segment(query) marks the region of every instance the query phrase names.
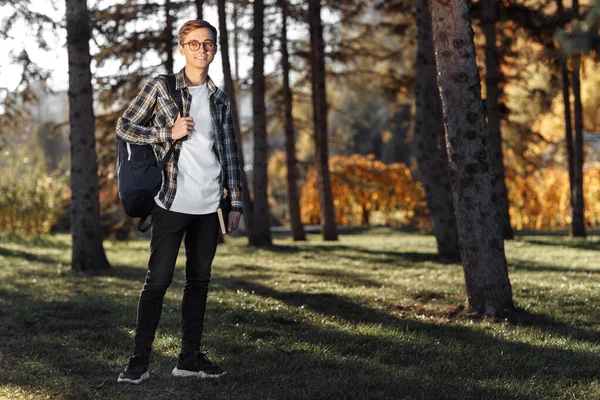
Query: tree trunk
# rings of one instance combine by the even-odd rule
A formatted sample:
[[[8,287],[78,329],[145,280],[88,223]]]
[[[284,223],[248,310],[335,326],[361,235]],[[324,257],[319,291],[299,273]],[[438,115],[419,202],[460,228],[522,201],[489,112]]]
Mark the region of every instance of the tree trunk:
[[[446,146],[443,140],[444,130],[442,108],[436,81],[437,75],[433,40],[431,34],[431,14],[426,0],[417,0],[417,12],[416,16],[418,35],[418,47],[416,73],[416,92],[415,139],[417,150],[417,160],[424,185],[427,202],[437,243],[439,257],[458,258],[460,254],[448,164]]]
[[[253,228],[249,240],[251,246],[264,246],[271,245],[270,223],[267,184],[267,172],[268,150],[266,127],[265,88],[264,65],[264,0],[254,0],[253,7],[254,18],[253,35],[253,53],[254,57],[253,68],[253,102],[254,148],[253,189],[254,193],[253,216]]]
[[[492,179],[493,175],[490,157],[489,138],[482,105],[480,79],[476,63],[472,29],[467,2],[463,0],[430,0],[439,88],[442,102],[450,161],[450,165],[459,239],[465,277],[468,309],[470,313],[500,316],[514,308],[498,214],[493,197]]]
[[[574,125],[575,131],[573,177],[573,189],[571,193],[572,203],[572,224],[571,233],[573,237],[586,237],[586,232],[584,214],[583,179],[583,166],[584,162],[583,141],[583,121],[581,97],[580,84],[580,71],[581,57],[579,53],[573,56],[572,61],[573,70],[572,73],[572,85],[574,100]],[[573,0],[573,13],[575,18],[579,20],[579,7],[578,0]]]
[[[240,45],[239,40],[239,29],[240,31],[239,22],[239,7],[238,0],[233,1],[234,6],[233,13],[234,37],[233,41],[234,49],[235,76],[235,84],[236,82],[235,89],[239,88],[240,73],[239,68],[239,49]]]
[[[204,0],[196,0],[194,1],[197,11],[197,19],[199,20],[203,20],[203,10]]]
[[[562,91],[565,120],[565,138],[567,153],[569,184],[570,211],[573,222],[574,186],[574,152],[573,145],[572,122],[570,103],[570,84],[568,64],[566,60],[560,60],[561,67]],[[558,16],[562,16],[564,12],[562,0],[557,0],[557,12]],[[573,236],[573,225],[571,222],[570,227],[570,232]]]
[[[173,20],[171,2],[170,0],[165,0],[166,25],[164,35],[164,40],[165,52],[167,57],[165,65],[168,74],[173,74],[174,62],[174,50],[173,45],[174,41],[173,28]]]
[[[284,109],[286,148],[287,178],[288,192],[288,202],[290,217],[290,221],[292,236],[295,241],[302,241],[307,239],[304,230],[301,220],[299,198],[297,184],[298,178],[294,126],[292,111],[292,105],[293,101],[289,78],[290,69],[287,36],[288,10],[288,0],[280,0],[280,4],[282,11],[282,15],[281,50],[282,56]]]
[[[566,144],[568,165],[569,185],[569,191],[571,218],[573,215],[573,201],[574,179],[574,151],[573,146],[572,123],[570,104],[570,86],[569,71],[567,62],[565,59],[561,64],[562,90],[565,120],[565,140]],[[571,223],[571,235],[573,225]]]
[[[322,227],[324,240],[337,240],[338,236],[335,220],[335,213],[331,188],[331,182],[328,161],[327,104],[325,82],[325,69],[323,31],[321,17],[321,0],[309,0],[308,14],[311,40],[311,55],[310,53],[314,128],[316,156],[317,177]]]
[[[69,71],[69,111],[71,154],[71,228],[73,245],[72,250],[72,266],[73,270],[91,272],[106,269],[110,267],[103,248],[100,226],[100,219],[98,189],[98,173],[95,143],[95,119],[93,109],[90,63],[91,59],[89,51],[90,30],[87,5],[85,0],[66,0],[67,39]]]
[[[496,201],[496,207],[499,213],[501,228],[504,239],[513,239],[514,236],[510,221],[508,195],[505,179],[505,170],[503,158],[502,139],[500,124],[501,124],[500,98],[501,96],[499,58],[496,40],[497,0],[485,0],[483,4],[483,30],[486,38],[485,53],[486,72],[487,112],[488,119],[487,124],[490,138],[492,169],[494,174],[493,183],[493,189]]]
[[[238,134],[238,155],[240,164],[241,182],[243,189],[242,196],[244,207],[244,212],[243,216],[245,224],[246,231],[249,238],[254,227],[252,216],[253,216],[253,205],[251,199],[246,172],[244,168],[245,164],[243,152],[243,142],[241,134],[241,129],[237,107],[237,101],[231,73],[228,42],[228,34],[226,22],[226,17],[225,0],[218,0],[218,7],[220,42],[224,79],[225,87],[225,91],[230,101],[232,115],[234,120],[234,124]]]

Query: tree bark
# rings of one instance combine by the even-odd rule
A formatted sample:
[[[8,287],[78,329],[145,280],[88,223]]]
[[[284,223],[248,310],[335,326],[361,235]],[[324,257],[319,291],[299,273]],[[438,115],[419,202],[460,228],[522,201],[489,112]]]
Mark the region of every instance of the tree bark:
[[[584,213],[583,180],[583,166],[584,162],[583,141],[583,121],[581,97],[580,84],[580,72],[581,56],[579,52],[573,56],[572,61],[573,70],[572,71],[572,85],[574,100],[574,125],[575,131],[573,177],[573,189],[571,193],[572,201],[572,220],[571,235],[574,237],[586,237],[586,233]],[[579,7],[578,0],[573,0],[573,13],[575,18],[579,20]]]
[[[570,99],[570,83],[568,63],[565,59],[560,61],[561,66],[562,90],[565,120],[565,138],[567,154],[569,185],[570,210],[572,221],[573,221],[574,189],[575,185],[574,180],[574,150],[573,145],[572,122]],[[562,0],[557,0],[557,13],[559,17],[563,15],[564,11]],[[573,235],[573,223],[570,223],[570,234]]]
[[[496,40],[496,32],[497,10],[498,4],[496,0],[485,0],[483,4],[483,30],[486,38],[485,53],[486,73],[487,113],[488,119],[487,123],[490,136],[491,156],[493,170],[494,174],[493,187],[503,235],[504,239],[514,239],[514,234],[511,226],[509,210],[508,193],[505,181],[505,170],[503,158],[502,139],[500,124],[501,120],[500,100],[501,96],[499,58]]]
[[[233,29],[234,36],[233,40],[234,50],[235,75],[235,84],[236,82],[235,88],[237,89],[239,86],[240,75],[239,66],[239,46],[240,48],[239,39],[239,29],[240,31],[239,22],[239,7],[238,0],[233,1],[234,6],[233,11],[233,19],[234,31]]]
[[[203,20],[203,10],[204,0],[196,0],[194,1],[197,11],[197,19],[199,20]]]
[[[166,0],[165,2],[166,24],[164,34],[164,42],[166,57],[167,57],[165,65],[168,74],[173,74],[174,62],[174,53],[173,55],[174,47],[173,22],[174,18],[171,14],[171,0]]]
[[[439,257],[457,258],[460,256],[460,252],[450,179],[445,141],[441,140],[444,134],[443,115],[439,92],[436,84],[437,73],[432,33],[431,14],[428,4],[428,0],[417,0],[416,9],[416,17],[418,36],[418,49],[416,67],[416,91],[415,139],[417,150],[417,161],[424,185],[427,202],[437,243]]]
[[[327,105],[325,81],[325,68],[323,31],[321,17],[321,0],[309,0],[308,9],[308,14],[311,42],[311,51],[310,55],[314,129],[316,157],[317,177],[323,236],[324,240],[337,240],[338,236],[335,220],[335,213],[331,188],[331,181],[328,162]]]
[[[489,135],[484,117],[480,79],[476,63],[472,29],[467,1],[461,0],[430,0],[439,88],[442,101],[448,147],[450,154],[450,165],[460,247],[465,277],[469,313],[499,316],[514,309],[498,213],[493,198],[493,172],[490,158]]]
[[[253,208],[253,228],[249,240],[251,246],[267,246],[272,244],[270,230],[270,218],[268,201],[267,176],[268,147],[266,129],[265,87],[264,66],[264,0],[255,0],[253,4],[254,21],[253,32],[253,53],[254,57],[253,68],[253,113],[254,135],[254,157],[253,180],[254,201]]]
[[[243,189],[242,196],[244,207],[244,212],[243,216],[246,230],[249,239],[254,226],[252,217],[253,213],[253,205],[251,199],[246,172],[244,168],[245,164],[243,152],[243,142],[240,129],[241,129],[237,107],[237,99],[235,93],[235,87],[232,79],[229,55],[228,36],[226,21],[226,17],[225,0],[218,0],[219,29],[220,37],[219,41],[221,49],[221,53],[224,77],[225,91],[229,99],[235,127],[238,134],[238,154],[240,165],[241,181]]]
[[[69,71],[69,111],[71,154],[71,229],[73,245],[72,250],[72,269],[79,271],[93,272],[105,269],[110,267],[103,248],[100,223],[97,162],[95,144],[95,119],[93,109],[90,63],[91,59],[89,51],[90,29],[87,5],[85,0],[66,0],[67,39]]]
[[[293,100],[289,77],[290,69],[287,34],[288,12],[288,0],[280,0],[279,2],[282,12],[281,53],[283,74],[284,118],[286,146],[287,179],[288,191],[288,203],[292,236],[295,241],[300,241],[307,240],[301,218],[297,181],[298,180],[294,125],[292,111],[292,106]]]

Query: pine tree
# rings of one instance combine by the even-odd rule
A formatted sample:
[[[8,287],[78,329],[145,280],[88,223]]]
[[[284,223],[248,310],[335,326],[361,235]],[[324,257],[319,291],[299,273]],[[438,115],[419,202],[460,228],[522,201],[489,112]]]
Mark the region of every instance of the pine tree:
[[[444,131],[442,108],[437,83],[437,73],[432,33],[431,16],[427,0],[417,0],[416,9],[416,16],[419,46],[416,64],[416,108],[414,133],[419,171],[422,175],[428,207],[432,220],[434,233],[437,241],[438,255],[442,257],[458,258],[460,254],[448,164],[445,142],[443,139]]]
[[[69,109],[71,152],[71,229],[73,245],[72,250],[72,266],[74,270],[90,272],[106,269],[110,267],[103,248],[101,235],[98,190],[98,171],[96,158],[94,118],[90,65],[91,59],[89,49],[90,32],[88,11],[86,0],[66,0],[67,41],[69,65]]]
[[[331,188],[331,181],[328,162],[329,158],[328,151],[327,112],[327,102],[325,82],[325,68],[323,30],[321,18],[321,0],[309,0],[308,14],[311,42],[311,51],[310,55],[314,129],[315,140],[317,175],[318,182],[323,236],[324,240],[337,240],[338,236],[335,220],[335,213]]]
[[[253,16],[254,20],[253,31],[253,53],[254,57],[252,90],[253,96],[254,152],[253,185],[254,200],[252,210],[253,227],[249,239],[251,246],[267,246],[272,244],[270,229],[270,218],[267,186],[268,182],[267,173],[268,149],[266,126],[264,59],[264,0],[255,0],[253,6]]]
[[[489,135],[484,118],[479,72],[476,63],[472,28],[467,3],[462,0],[449,0],[445,1],[430,1],[438,78],[446,128],[447,143],[450,155],[450,166],[461,254],[465,276],[468,311],[472,313],[499,316],[514,309],[511,286],[508,276],[504,245],[497,212],[493,200],[492,179],[493,175],[489,150]]]

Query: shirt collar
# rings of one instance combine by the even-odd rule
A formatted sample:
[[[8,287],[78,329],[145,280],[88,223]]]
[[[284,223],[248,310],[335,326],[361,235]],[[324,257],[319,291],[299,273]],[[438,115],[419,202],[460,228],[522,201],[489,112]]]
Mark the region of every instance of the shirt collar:
[[[185,81],[184,74],[185,67],[175,74],[176,85],[175,89],[177,90],[181,90],[188,87]],[[217,87],[209,76],[207,74],[207,80],[206,78],[207,85],[211,93],[212,94],[213,94],[217,91]]]

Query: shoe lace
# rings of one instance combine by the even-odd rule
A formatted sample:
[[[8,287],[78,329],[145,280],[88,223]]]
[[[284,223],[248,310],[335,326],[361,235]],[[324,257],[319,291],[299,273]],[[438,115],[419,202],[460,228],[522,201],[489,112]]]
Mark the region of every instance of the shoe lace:
[[[206,350],[200,350],[194,354],[195,358],[200,365],[205,365],[207,364],[212,365],[212,362],[208,359]]]

